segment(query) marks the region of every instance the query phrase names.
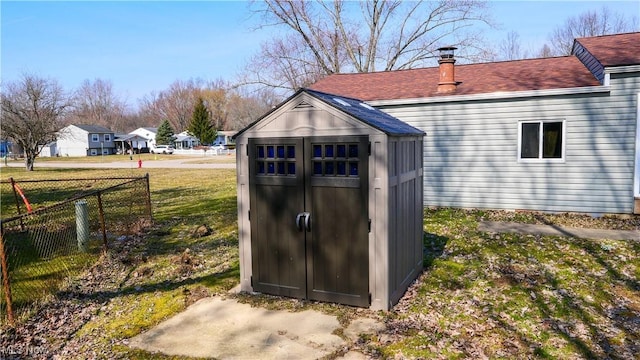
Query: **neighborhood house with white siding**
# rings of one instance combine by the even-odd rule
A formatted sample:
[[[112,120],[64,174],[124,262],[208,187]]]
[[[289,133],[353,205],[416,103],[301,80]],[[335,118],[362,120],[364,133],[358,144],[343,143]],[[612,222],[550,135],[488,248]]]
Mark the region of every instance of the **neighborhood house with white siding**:
[[[310,86],[314,90],[360,100],[428,133],[424,143],[424,206],[434,206],[562,212],[609,213],[640,214],[640,32],[575,39],[572,56],[463,65],[455,65],[454,48],[442,48],[439,67],[371,73],[331,75]]]

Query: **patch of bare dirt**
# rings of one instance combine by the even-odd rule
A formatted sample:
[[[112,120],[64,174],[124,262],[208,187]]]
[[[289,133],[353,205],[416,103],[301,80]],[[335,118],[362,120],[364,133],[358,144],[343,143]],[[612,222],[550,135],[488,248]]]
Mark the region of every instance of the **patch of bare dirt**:
[[[0,359],[57,359],[78,358],[81,347],[87,347],[87,339],[78,340],[74,336],[78,330],[100,312],[108,303],[112,294],[118,290],[123,282],[129,277],[134,266],[144,261],[144,255],[137,255],[142,241],[140,236],[119,238],[109,251],[102,255],[98,262],[49,301],[36,306],[33,314],[24,321],[12,328],[5,329],[0,335]],[[108,349],[101,349],[100,344],[93,344],[93,353],[86,356],[107,358],[111,357]]]

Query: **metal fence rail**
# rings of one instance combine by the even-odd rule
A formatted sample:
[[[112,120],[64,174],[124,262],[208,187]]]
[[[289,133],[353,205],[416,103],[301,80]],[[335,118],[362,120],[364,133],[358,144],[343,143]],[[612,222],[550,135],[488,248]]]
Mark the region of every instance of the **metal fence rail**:
[[[16,310],[24,309],[58,290],[70,278],[77,275],[96,260],[101,251],[109,249],[109,243],[121,236],[136,232],[150,225],[152,219],[148,176],[134,178],[118,178],[16,181],[12,179],[0,183],[2,216],[0,223],[0,313],[0,322],[14,323]],[[5,218],[6,213],[15,214]]]

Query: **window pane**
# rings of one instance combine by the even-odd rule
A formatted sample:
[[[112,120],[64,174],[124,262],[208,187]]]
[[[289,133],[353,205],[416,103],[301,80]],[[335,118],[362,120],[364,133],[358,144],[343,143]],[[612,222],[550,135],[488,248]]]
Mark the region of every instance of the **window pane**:
[[[325,157],[329,158],[333,158],[334,156],[334,149],[333,145],[325,145]]]
[[[278,162],[277,165],[277,171],[279,175],[284,175],[285,173],[285,163],[283,162]]]
[[[337,145],[337,157],[342,157],[342,158],[346,157],[346,145]]]
[[[352,144],[353,145],[349,145],[349,157],[352,158],[357,158],[358,156],[358,145]]]
[[[275,157],[275,153],[274,146],[267,146],[267,157],[269,158],[273,158]]]
[[[316,175],[322,175],[322,162],[317,161],[315,162],[314,163],[314,170],[313,174]]]
[[[333,176],[334,174],[334,163],[332,162],[326,162],[325,165],[325,175],[329,176]]]
[[[258,146],[258,158],[264,158],[265,156],[264,147],[262,146]]]
[[[285,156],[285,147],[281,145],[279,146],[277,146],[277,157],[280,158],[284,158]]]
[[[562,122],[554,122],[552,123],[543,123],[543,158],[562,158]]]
[[[288,174],[291,175],[295,175],[295,163],[291,162],[289,163],[288,164]]]
[[[540,123],[523,123],[522,126],[521,149],[521,158],[525,159],[528,158],[539,158],[539,133]]]
[[[258,161],[258,174],[265,174],[265,166],[264,162],[260,161],[259,163]]]
[[[313,157],[317,158],[321,158],[322,156],[322,146],[320,145],[313,145]]]
[[[351,162],[350,164],[349,162],[350,171],[349,175],[353,176],[357,176],[358,174],[358,163],[356,162]]]
[[[287,158],[292,159],[296,158],[295,157],[295,146],[288,146],[287,149]]]
[[[337,162],[337,175],[342,175],[342,176],[346,175],[346,164],[344,161],[341,161]]]
[[[270,174],[274,174],[275,172],[275,164],[273,162],[269,162],[267,165],[267,173]]]

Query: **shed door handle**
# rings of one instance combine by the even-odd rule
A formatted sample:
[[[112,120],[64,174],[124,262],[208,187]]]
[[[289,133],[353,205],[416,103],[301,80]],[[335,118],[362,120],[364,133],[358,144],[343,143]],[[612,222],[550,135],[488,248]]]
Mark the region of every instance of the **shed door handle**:
[[[304,216],[305,213],[298,213],[295,220],[298,231],[303,231],[302,227],[303,225],[302,220]]]
[[[302,212],[302,213],[297,214],[295,222],[296,222],[296,226],[298,230],[299,231],[303,231],[303,225],[305,230],[307,231],[311,231],[310,228],[310,213],[306,212]]]
[[[307,232],[310,232],[311,230],[311,214],[307,212],[305,214],[304,212],[305,218],[305,228]]]

